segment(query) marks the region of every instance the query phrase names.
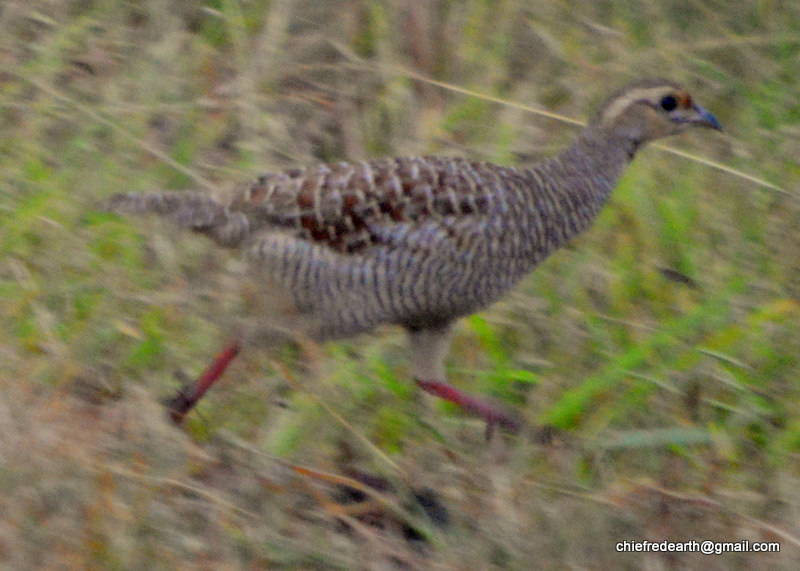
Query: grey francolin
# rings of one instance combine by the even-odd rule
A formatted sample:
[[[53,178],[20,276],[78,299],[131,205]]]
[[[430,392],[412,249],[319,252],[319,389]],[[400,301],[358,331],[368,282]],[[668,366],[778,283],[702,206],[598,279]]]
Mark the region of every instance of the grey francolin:
[[[289,299],[303,335],[318,341],[368,332],[382,323],[398,324],[408,331],[412,374],[421,388],[484,417],[488,430],[497,425],[518,429],[516,415],[446,384],[444,363],[454,322],[493,303],[558,248],[589,227],[605,203],[625,169],[645,143],[695,127],[721,128],[715,117],[696,103],[686,89],[670,80],[650,79],[632,83],[608,97],[575,142],[557,157],[524,169],[447,157],[393,158],[366,162],[329,164],[266,174],[224,202],[193,191],[114,195],[107,208],[120,213],[151,213],[164,216],[178,226],[203,233],[221,246],[242,250],[252,266],[272,279],[263,287],[277,288]],[[244,340],[237,336],[194,383],[170,402],[172,419],[179,423],[239,352]]]

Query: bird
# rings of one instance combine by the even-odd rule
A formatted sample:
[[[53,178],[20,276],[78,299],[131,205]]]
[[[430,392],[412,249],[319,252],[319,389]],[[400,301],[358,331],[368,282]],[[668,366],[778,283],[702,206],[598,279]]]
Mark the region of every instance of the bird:
[[[456,320],[488,308],[553,253],[590,227],[628,166],[645,144],[696,127],[723,130],[715,116],[699,105],[683,85],[666,79],[648,78],[631,82],[607,97],[571,145],[555,156],[529,167],[504,166],[457,157],[427,156],[325,164],[268,173],[223,197],[192,190],[116,194],[106,201],[104,209],[126,215],[154,214],[165,218],[173,225],[205,235],[219,246],[240,251],[250,267],[266,278],[262,283],[264,297],[279,292],[288,302],[290,319],[308,339],[319,341],[345,338],[369,332],[384,323],[404,327],[409,339],[410,371],[418,387],[485,419],[488,437],[495,426],[515,432],[522,426],[518,414],[446,383],[445,361]],[[196,380],[168,402],[171,419],[178,425],[248,343],[245,334],[237,334]]]

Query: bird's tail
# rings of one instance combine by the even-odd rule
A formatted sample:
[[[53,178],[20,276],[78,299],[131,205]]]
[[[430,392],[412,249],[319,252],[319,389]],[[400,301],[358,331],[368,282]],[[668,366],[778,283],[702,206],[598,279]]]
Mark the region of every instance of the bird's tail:
[[[136,215],[153,214],[166,218],[179,227],[189,229],[207,235],[219,245],[233,248],[239,246],[250,234],[249,221],[242,212],[232,212],[229,207],[207,194],[193,191],[164,191],[149,193],[122,193],[114,195],[103,204],[103,210],[123,214],[132,214]]]

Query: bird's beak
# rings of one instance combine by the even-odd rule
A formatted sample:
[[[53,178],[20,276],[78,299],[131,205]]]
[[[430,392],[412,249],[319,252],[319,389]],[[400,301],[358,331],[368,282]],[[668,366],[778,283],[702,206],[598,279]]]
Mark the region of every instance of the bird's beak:
[[[696,116],[691,122],[697,125],[702,126],[720,131],[722,131],[721,125],[716,118],[712,114],[702,107],[695,104],[694,109]]]

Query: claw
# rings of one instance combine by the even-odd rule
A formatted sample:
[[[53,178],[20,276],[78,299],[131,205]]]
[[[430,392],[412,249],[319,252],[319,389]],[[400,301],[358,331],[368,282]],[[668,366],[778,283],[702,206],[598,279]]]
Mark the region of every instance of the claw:
[[[162,401],[167,410],[168,415],[174,424],[181,425],[185,416],[195,405],[196,401],[193,402],[190,396],[192,386],[188,384],[182,387],[174,397],[166,398]]]

